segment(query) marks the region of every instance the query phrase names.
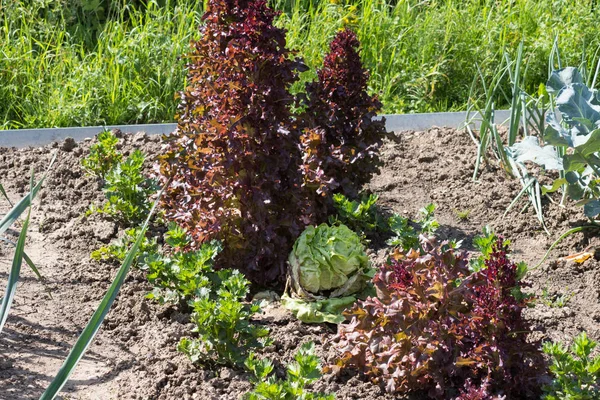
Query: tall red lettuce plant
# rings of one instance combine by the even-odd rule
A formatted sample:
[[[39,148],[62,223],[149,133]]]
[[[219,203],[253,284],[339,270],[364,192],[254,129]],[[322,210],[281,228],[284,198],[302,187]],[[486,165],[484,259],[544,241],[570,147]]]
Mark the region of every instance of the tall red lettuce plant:
[[[382,106],[377,97],[368,95],[368,73],[362,64],[359,52],[360,44],[354,32],[348,29],[338,33],[330,45],[330,50],[324,60],[323,66],[317,73],[319,79],[306,85],[306,111],[304,115],[305,129],[301,136],[303,155],[302,171],[305,185],[325,198],[332,193],[341,193],[352,198],[356,197],[360,189],[380,167],[379,152],[385,130],[385,121],[373,119]]]
[[[297,137],[293,132],[290,109],[293,99],[288,90],[291,84],[297,80],[297,72],[302,66],[285,47],[285,30],[272,26],[276,13],[268,8],[265,0],[210,0],[201,30],[201,39],[193,44],[193,50],[188,56],[188,86],[181,94],[177,130],[165,140],[165,149],[159,160],[160,173],[164,181],[172,180],[163,198],[163,206],[166,216],[187,230],[193,239],[191,248],[213,239],[223,240],[224,246],[216,265],[241,269],[254,283],[271,283],[284,278],[285,261],[295,239],[311,218],[301,188],[302,178],[298,168],[301,160]]]

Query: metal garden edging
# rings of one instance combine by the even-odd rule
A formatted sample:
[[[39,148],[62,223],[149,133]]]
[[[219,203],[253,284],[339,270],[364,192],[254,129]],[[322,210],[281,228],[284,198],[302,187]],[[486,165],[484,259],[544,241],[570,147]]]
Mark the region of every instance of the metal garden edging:
[[[61,141],[67,138],[72,138],[76,141],[80,141],[87,138],[91,138],[106,129],[108,130],[117,129],[127,133],[145,132],[148,134],[167,134],[175,130],[176,124],[171,123],[169,124],[122,125],[114,126],[72,127],[68,128],[51,128],[10,130],[0,131],[0,147],[14,147],[19,148],[31,146],[33,147],[46,145],[57,141]]]
[[[30,146],[34,147],[41,146],[72,137],[77,142],[94,136],[105,129],[118,129],[126,133],[144,132],[148,134],[169,134],[176,128],[176,123],[166,123],[163,124],[125,125],[82,127],[29,129],[0,131],[0,147],[12,147],[21,148]],[[410,130],[417,131],[425,130],[435,126],[440,127],[458,128],[463,127],[467,116],[467,112],[446,112],[444,113],[402,114],[394,114],[382,115],[386,120],[386,127],[388,131],[398,132]],[[496,123],[503,124],[510,118],[510,110],[496,111]],[[472,125],[478,128],[478,122],[474,121]]]

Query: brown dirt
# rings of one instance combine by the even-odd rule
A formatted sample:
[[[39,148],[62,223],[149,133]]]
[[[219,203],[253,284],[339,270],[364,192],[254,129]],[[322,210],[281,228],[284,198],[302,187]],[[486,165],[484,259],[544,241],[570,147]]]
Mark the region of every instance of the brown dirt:
[[[26,250],[47,280],[41,284],[25,265],[8,323],[0,335],[0,400],[37,399],[53,377],[102,297],[117,270],[117,266],[89,260],[90,252],[115,238],[121,231],[117,225],[98,216],[81,217],[91,203],[100,203],[103,198],[98,182],[85,176],[80,169],[80,159],[87,154],[90,140],[75,145],[67,142],[44,147],[19,150],[0,148],[0,180],[14,202],[27,191],[31,166],[39,174],[45,169],[55,148],[59,150],[59,157],[33,210],[33,218]],[[531,210],[519,213],[527,201],[523,200],[505,218],[502,213],[520,189],[518,182],[507,179],[501,170],[489,167],[483,170],[478,182],[472,182],[475,149],[467,134],[448,129],[433,128],[426,132],[404,132],[399,142],[387,142],[383,150],[384,167],[368,188],[378,194],[384,207],[413,218],[421,207],[430,202],[436,203],[441,235],[463,240],[463,247],[471,249],[471,240],[487,224],[512,241],[515,259],[535,266],[555,237],[574,225],[586,222],[579,208],[563,208],[548,201],[544,206],[551,237],[544,233]],[[247,374],[227,368],[212,371],[195,366],[175,350],[179,338],[190,333],[189,317],[173,307],[160,306],[144,297],[150,288],[142,272],[134,270],[129,275],[99,334],[62,393],[64,399],[237,399],[251,388]],[[550,296],[564,295],[570,297],[564,307],[555,307],[540,301],[526,313],[537,332],[537,337],[566,341],[585,329],[593,339],[600,339],[600,264],[595,257],[580,265],[556,259],[598,244],[596,237],[579,234],[568,238],[552,252],[550,259],[527,277],[537,295],[545,289]],[[329,343],[336,329],[330,325],[302,325],[276,304],[266,308],[260,320],[270,326],[275,343],[263,352],[275,361],[280,375],[300,344],[312,340],[324,361],[333,361],[335,353]],[[317,390],[337,393],[337,399],[390,399],[380,389],[354,376],[326,376],[314,385]],[[160,147],[159,138],[136,134],[123,138],[122,149],[127,153],[137,148],[154,155]],[[0,283],[5,284],[12,257],[12,248],[0,244]],[[387,248],[370,250],[374,263],[385,259]],[[3,199],[0,203],[0,216],[10,207]],[[469,210],[468,219],[460,219],[456,214]],[[17,231],[9,231],[15,240]]]

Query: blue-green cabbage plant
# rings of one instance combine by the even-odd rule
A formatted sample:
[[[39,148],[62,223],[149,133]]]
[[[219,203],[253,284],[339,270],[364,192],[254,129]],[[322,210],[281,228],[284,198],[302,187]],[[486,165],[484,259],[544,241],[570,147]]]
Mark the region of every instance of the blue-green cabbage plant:
[[[583,205],[586,216],[594,219],[600,212],[600,107],[600,95],[597,90],[588,88],[577,68],[569,67],[553,72],[547,84],[547,91],[555,97],[555,104],[560,114],[561,121],[555,113],[549,113],[546,119],[547,126],[544,132],[542,145],[537,137],[530,136],[509,148],[515,159],[520,164],[530,160],[548,170],[558,170],[562,175],[552,185],[544,188],[543,193],[553,192],[564,186],[569,197]]]

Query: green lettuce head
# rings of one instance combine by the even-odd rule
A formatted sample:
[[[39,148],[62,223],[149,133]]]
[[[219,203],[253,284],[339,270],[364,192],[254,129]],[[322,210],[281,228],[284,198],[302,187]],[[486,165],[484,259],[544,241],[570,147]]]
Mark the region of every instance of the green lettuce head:
[[[368,258],[358,235],[344,225],[332,226],[323,223],[317,227],[308,227],[297,240],[289,257],[290,271],[290,283],[291,295],[298,300],[292,302],[290,297],[282,298],[285,307],[291,309],[303,322],[332,322],[332,317],[319,316],[316,311],[322,314],[324,310],[334,310],[326,303],[330,301],[336,304],[343,298],[345,303],[352,304],[355,299],[351,296],[360,292],[365,288],[372,275]],[[340,323],[344,319],[341,315],[341,310],[337,310],[335,319]],[[315,311],[297,309],[302,302]]]

